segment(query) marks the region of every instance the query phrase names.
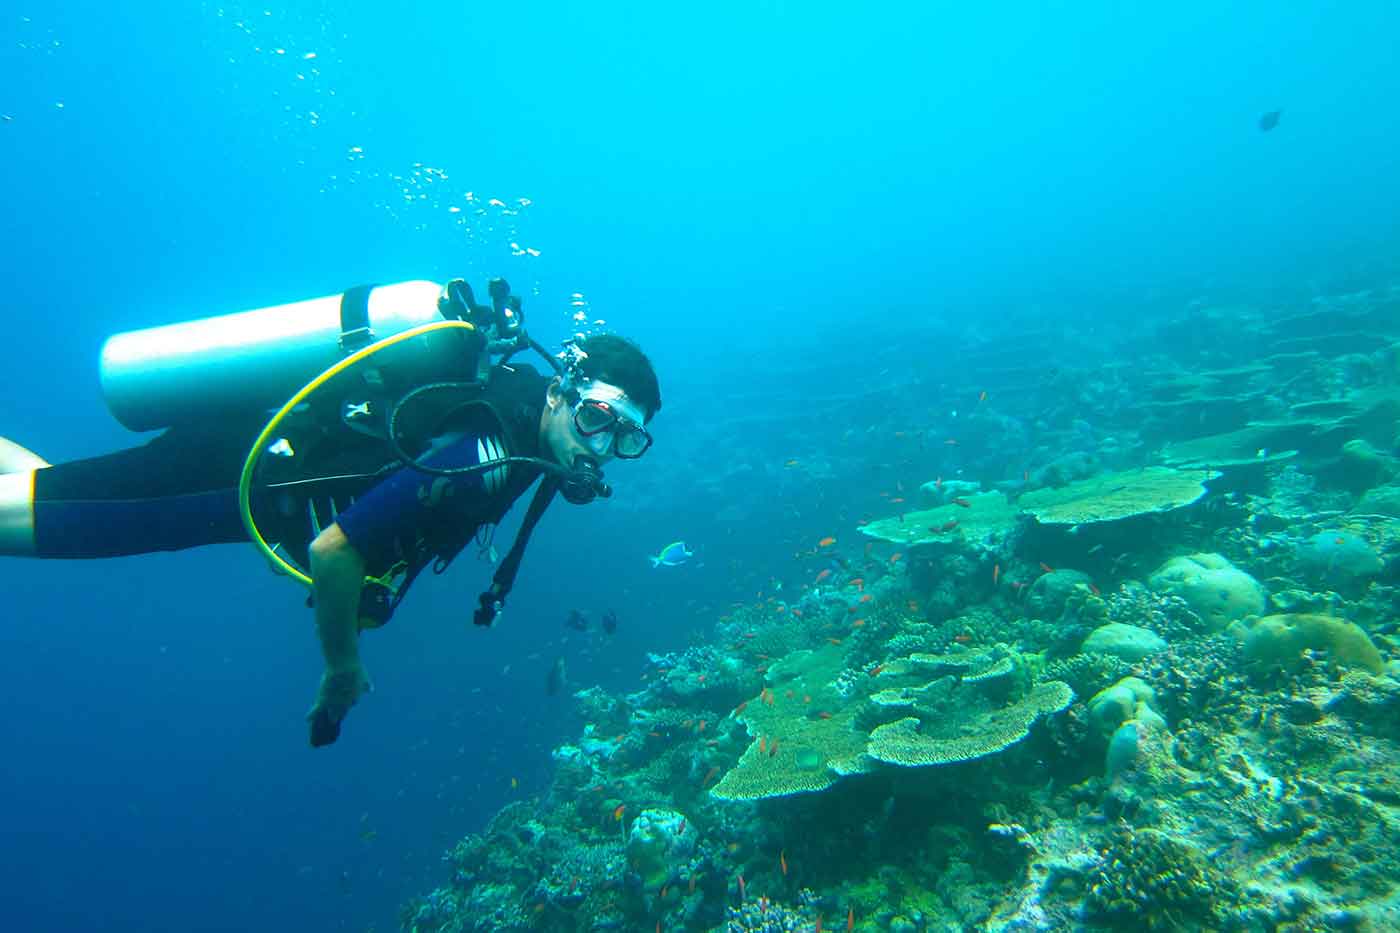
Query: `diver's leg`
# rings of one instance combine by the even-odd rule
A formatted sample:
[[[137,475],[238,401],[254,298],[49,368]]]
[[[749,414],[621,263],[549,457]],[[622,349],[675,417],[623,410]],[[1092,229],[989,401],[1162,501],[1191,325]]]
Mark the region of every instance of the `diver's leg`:
[[[31,469],[25,471],[0,474],[0,556],[33,556],[35,552],[34,517],[33,495],[35,470]]]

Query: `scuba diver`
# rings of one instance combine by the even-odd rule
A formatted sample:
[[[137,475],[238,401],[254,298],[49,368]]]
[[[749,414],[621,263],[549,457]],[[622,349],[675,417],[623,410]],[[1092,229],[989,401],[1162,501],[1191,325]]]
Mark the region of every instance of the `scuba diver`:
[[[577,505],[612,495],[601,468],[612,459],[639,459],[653,443],[646,426],[661,407],[658,379],[650,361],[633,342],[613,334],[573,338],[556,358],[526,335],[520,303],[503,279],[493,279],[488,303],[479,303],[465,282],[410,282],[352,289],[340,295],[116,335],[102,347],[103,392],[116,418],[133,430],[165,429],[143,446],[55,465],[11,441],[0,440],[0,555],[48,558],[101,558],[251,540],[275,568],[308,587],[325,666],[308,720],[313,747],[335,743],[348,711],[371,686],[359,654],[359,632],[384,625],[422,569],[441,573],[473,539],[495,562],[494,529],[516,500],[540,481],[515,540],[474,609],[473,622],[490,626],[504,606],[530,534],[556,494]],[[524,348],[536,351],[552,369],[550,376],[510,359]]]

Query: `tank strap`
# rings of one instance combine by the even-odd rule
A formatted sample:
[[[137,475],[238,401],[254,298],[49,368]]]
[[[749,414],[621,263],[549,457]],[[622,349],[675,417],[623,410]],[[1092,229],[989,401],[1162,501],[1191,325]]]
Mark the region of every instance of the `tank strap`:
[[[374,342],[375,338],[370,322],[369,309],[370,296],[376,285],[360,285],[346,290],[342,295],[340,305],[341,334],[339,340],[339,345],[344,353],[351,354]]]

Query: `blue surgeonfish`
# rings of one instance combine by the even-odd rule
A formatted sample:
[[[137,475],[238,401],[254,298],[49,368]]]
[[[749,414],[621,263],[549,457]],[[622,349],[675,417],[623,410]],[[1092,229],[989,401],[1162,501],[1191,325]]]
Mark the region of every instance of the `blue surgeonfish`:
[[[669,544],[657,555],[649,557],[653,568],[660,566],[677,566],[684,563],[688,559],[693,556],[693,552],[687,549],[683,540]]]

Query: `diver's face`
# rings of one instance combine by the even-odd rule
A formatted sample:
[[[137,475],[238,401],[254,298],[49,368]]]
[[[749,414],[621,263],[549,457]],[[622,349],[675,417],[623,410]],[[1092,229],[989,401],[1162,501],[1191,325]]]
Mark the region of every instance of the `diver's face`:
[[[579,434],[573,423],[573,407],[568,402],[560,388],[560,380],[556,378],[550,382],[547,393],[546,405],[541,417],[541,446],[554,461],[564,466],[572,466],[579,455],[587,456],[601,465],[613,459],[614,455],[610,445],[601,453],[590,444],[588,439]]]

